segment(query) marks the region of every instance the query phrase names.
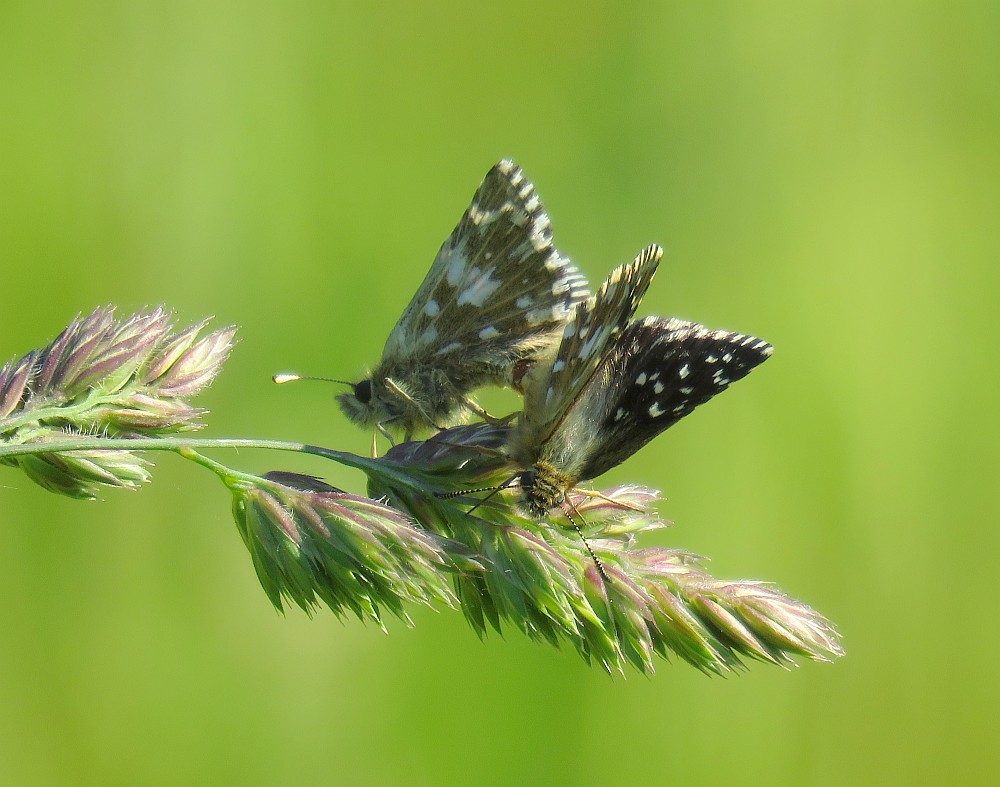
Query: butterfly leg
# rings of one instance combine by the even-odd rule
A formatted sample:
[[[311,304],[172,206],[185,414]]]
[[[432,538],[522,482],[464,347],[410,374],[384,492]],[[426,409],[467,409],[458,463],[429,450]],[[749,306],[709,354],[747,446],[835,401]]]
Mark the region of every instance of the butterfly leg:
[[[376,424],[377,429],[389,442],[391,446],[395,446],[396,443],[391,434],[386,427],[386,422],[381,422]],[[375,441],[375,434],[373,431],[372,444],[373,458],[377,449]]]
[[[414,407],[428,424],[440,431],[443,427],[436,424],[420,403],[411,396],[394,381],[390,378],[386,377],[384,381],[387,387],[391,389],[395,394]],[[412,433],[412,429],[408,431],[407,440]]]
[[[491,424],[504,424],[513,416],[497,417],[493,416],[486,411],[469,397],[462,397],[462,401],[465,407],[477,415],[485,421]]]

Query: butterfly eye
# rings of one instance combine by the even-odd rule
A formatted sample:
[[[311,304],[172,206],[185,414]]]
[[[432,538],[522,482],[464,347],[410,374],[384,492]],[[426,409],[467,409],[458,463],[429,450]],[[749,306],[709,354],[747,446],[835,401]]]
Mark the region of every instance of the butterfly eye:
[[[372,387],[371,380],[365,379],[354,386],[354,395],[361,404],[367,404],[370,402],[372,394]]]

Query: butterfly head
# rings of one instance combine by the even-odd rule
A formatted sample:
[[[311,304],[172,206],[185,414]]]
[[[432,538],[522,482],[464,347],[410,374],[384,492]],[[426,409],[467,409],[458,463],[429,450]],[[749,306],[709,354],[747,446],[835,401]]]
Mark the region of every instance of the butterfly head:
[[[366,378],[357,383],[347,383],[351,390],[337,394],[336,399],[343,413],[353,422],[363,427],[369,427],[389,421],[398,416],[398,413],[390,412],[386,401],[376,393],[371,378]]]
[[[565,501],[567,492],[573,485],[573,480],[546,462],[538,462],[529,469],[522,472],[518,479],[518,484],[522,491],[522,506],[533,518],[542,519],[549,515],[553,509],[557,508]]]
[[[523,492],[521,506],[528,515],[538,520],[543,520],[552,516],[554,510],[560,510],[578,534],[597,571],[604,582],[609,584],[610,580],[604,564],[595,552],[584,533],[582,526],[583,522],[573,505],[567,498],[568,493],[574,482],[572,478],[560,472],[553,466],[545,462],[536,462],[531,468],[522,472],[517,481]]]

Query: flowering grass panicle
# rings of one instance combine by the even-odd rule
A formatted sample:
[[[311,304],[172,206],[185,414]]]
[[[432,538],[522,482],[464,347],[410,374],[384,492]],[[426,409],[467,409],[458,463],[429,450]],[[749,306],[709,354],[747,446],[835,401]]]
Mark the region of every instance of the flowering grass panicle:
[[[339,616],[348,612],[381,625],[383,608],[410,624],[403,603],[458,605],[450,583],[452,572],[478,568],[459,549],[418,525],[399,511],[369,498],[350,495],[310,477],[287,473],[270,473],[255,479],[244,476],[230,480],[235,520],[266,594],[280,611],[286,599],[311,614],[321,602]]]
[[[536,640],[573,647],[585,660],[610,672],[653,671],[657,657],[677,656],[707,673],[728,673],[752,659],[789,667],[797,656],[825,662],[843,654],[839,633],[824,616],[763,582],[719,580],[705,571],[703,558],[681,551],[637,546],[640,535],[667,525],[653,508],[659,493],[629,484],[598,492],[573,489],[542,518],[526,508],[521,490],[511,488],[524,471],[507,456],[511,422],[480,423],[443,430],[427,440],[396,445],[380,460],[293,442],[187,437],[205,412],[188,401],[215,379],[233,344],[234,328],[203,334],[205,322],[175,332],[170,313],[159,307],[118,320],[110,307],[74,320],[52,343],[0,367],[0,463],[23,469],[29,478],[51,491],[77,498],[93,498],[105,487],[136,488],[151,477],[146,451],[170,451],[214,472],[231,492],[235,522],[265,593],[279,611],[291,603],[311,614],[323,604],[339,616],[351,615],[384,627],[385,611],[411,624],[407,604],[459,606],[478,635],[515,629]],[[201,453],[202,449],[245,448],[291,451],[358,469],[368,476],[368,497],[348,494],[315,477],[286,472],[256,475],[234,470]]]
[[[77,437],[157,437],[202,428],[198,420],[206,411],[189,404],[188,399],[210,384],[229,355],[235,332],[231,326],[200,337],[205,321],[175,333],[171,313],[160,307],[118,320],[112,307],[104,307],[73,320],[52,343],[5,364],[0,371],[0,441],[10,445],[45,444]],[[0,460],[23,469],[29,477],[49,490],[79,498],[93,499],[102,487],[134,488],[148,480],[148,462],[127,450],[87,450],[12,456]]]
[[[456,584],[465,615],[479,635],[511,625],[533,638],[556,644],[568,641],[585,659],[611,671],[622,671],[629,665],[646,673],[654,669],[654,656],[678,655],[703,671],[722,674],[740,666],[744,657],[788,666],[796,655],[824,662],[842,654],[837,631],[820,614],[759,582],[715,580],[701,568],[702,558],[679,551],[635,548],[637,534],[666,526],[651,507],[659,495],[653,490],[624,485],[598,493],[575,491],[564,502],[561,513],[539,523],[501,488],[518,472],[497,449],[505,443],[508,426],[482,423],[445,430],[424,442],[403,444],[390,450],[381,461],[422,481],[424,490],[375,483],[368,490],[413,515],[423,526],[465,545],[487,570],[458,576]],[[487,497],[453,495],[463,489],[490,488]]]

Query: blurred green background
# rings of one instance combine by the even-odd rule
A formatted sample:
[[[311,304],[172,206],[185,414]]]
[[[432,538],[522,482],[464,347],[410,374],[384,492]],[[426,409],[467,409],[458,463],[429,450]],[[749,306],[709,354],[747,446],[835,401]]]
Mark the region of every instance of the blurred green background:
[[[489,166],[505,155],[520,162],[550,209],[558,245],[594,280],[653,240],[667,247],[667,259],[641,309],[757,334],[777,346],[768,364],[601,480],[642,482],[665,489],[661,513],[676,524],[649,541],[708,554],[716,576],[766,578],[830,616],[843,631],[848,657],[831,666],[807,663],[789,673],[760,663],[732,679],[709,679],[684,664],[664,663],[653,677],[610,678],[569,653],[530,643],[516,633],[479,642],[458,612],[414,610],[415,630],[392,621],[389,634],[329,615],[276,614],[259,588],[216,479],[172,456],[158,457],[154,484],[89,505],[49,495],[7,467],[0,471],[0,781],[4,784],[657,784],[873,784],[987,783],[997,775],[998,634],[990,610],[1000,564],[997,351],[989,349],[1000,301],[1000,4],[983,3],[437,3],[80,3],[0,1],[0,250],[4,287],[0,357],[47,343],[75,313],[111,302],[126,310],[166,302],[187,322],[214,313],[218,324],[238,323],[242,342],[202,404],[213,410],[204,435],[300,439],[364,453],[368,436],[344,422],[324,385],[275,388],[268,376],[279,369],[351,377],[376,360],[386,336]],[[302,469],[359,492],[363,480],[345,470],[273,454],[220,455],[245,470]]]

